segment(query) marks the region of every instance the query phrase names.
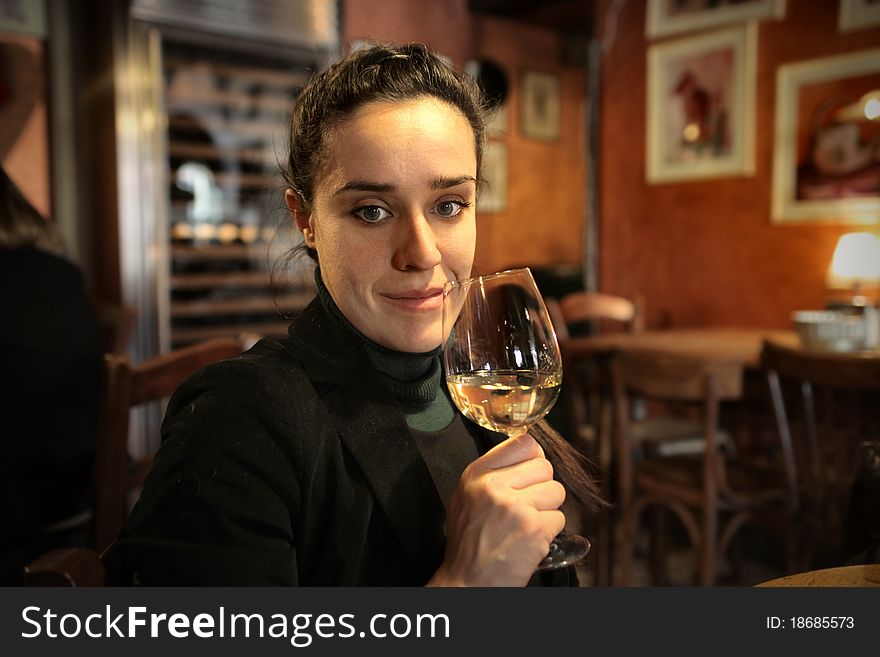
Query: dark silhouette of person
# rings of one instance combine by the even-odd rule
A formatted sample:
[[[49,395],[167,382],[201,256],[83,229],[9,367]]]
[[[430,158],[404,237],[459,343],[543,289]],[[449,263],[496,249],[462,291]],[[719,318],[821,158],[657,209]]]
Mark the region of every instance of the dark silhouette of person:
[[[98,324],[79,269],[64,256],[58,231],[24,197],[7,174],[0,168],[0,363],[0,407],[2,411],[2,456],[0,460],[0,583],[7,585],[21,584],[24,565],[53,547],[83,545],[87,543],[93,457],[99,410],[101,359]]]

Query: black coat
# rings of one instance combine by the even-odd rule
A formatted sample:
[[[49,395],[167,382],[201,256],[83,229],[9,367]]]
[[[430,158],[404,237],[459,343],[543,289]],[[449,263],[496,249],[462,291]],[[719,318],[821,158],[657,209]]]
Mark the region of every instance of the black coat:
[[[51,548],[85,543],[85,535],[58,531],[46,533],[39,530],[86,512],[91,504],[92,467],[99,414],[101,361],[98,324],[79,269],[68,259],[35,249],[0,249],[0,413],[2,417],[3,456],[0,460],[0,584],[21,583],[22,566]]]
[[[172,397],[162,429],[163,442],[141,496],[114,550],[114,576],[149,585],[346,585],[401,586],[425,584],[441,563],[445,544],[443,504],[401,412],[385,388],[358,341],[333,322],[315,300],[291,326],[287,339],[262,341],[241,357],[210,366],[186,380]],[[485,432],[484,452],[499,436]]]

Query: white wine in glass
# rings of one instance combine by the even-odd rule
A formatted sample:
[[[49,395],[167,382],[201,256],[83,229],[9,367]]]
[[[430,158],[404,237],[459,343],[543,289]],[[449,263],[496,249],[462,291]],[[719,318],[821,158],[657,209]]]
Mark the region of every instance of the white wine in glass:
[[[446,381],[453,401],[465,416],[484,428],[504,434],[509,438],[523,434],[549,412],[558,397],[562,380],[562,362],[557,340],[547,311],[530,271],[526,268],[447,283],[443,295],[443,333],[449,336],[443,352]],[[591,547],[588,540],[580,536],[561,534],[553,542],[549,553],[537,570],[549,570],[569,565],[582,559]]]
[[[465,416],[485,428],[513,437],[527,432],[529,427],[547,413],[558,397],[562,375],[552,372],[545,373],[528,370],[483,370],[447,376],[447,384],[456,405]]]

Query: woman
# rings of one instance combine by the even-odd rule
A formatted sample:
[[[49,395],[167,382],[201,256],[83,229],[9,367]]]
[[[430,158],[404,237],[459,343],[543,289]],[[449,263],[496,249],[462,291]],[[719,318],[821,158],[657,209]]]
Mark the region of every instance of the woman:
[[[24,197],[4,170],[0,168],[0,371],[0,406],[3,412],[3,457],[0,461],[0,584],[22,584],[23,567],[42,553],[56,547],[84,545],[87,541],[93,457],[99,410],[101,357],[97,322],[78,267],[63,256],[62,242],[56,229]]]
[[[311,81],[297,99],[291,119],[287,203],[306,248],[316,261],[317,299],[292,323],[287,339],[261,342],[242,357],[204,369],[182,385],[169,405],[155,467],[116,549],[120,570],[134,581],[147,584],[400,585],[525,585],[566,520],[559,509],[566,494],[538,443],[530,435],[494,446],[500,438],[462,420],[440,384],[441,288],[448,281],[469,277],[475,248],[475,198],[485,124],[479,94],[468,79],[450,69],[420,45],[375,48],[356,52]],[[543,583],[568,583],[570,572],[548,574]],[[581,476],[581,497],[593,501],[592,486]],[[579,473],[569,455],[561,461],[572,475]]]

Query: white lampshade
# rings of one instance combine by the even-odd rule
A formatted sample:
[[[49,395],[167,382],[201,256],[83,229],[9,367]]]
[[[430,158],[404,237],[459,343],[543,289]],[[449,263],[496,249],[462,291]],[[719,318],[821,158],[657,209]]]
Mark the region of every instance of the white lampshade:
[[[880,239],[868,231],[841,235],[836,247],[828,271],[827,280],[829,287],[847,287],[863,284],[871,285],[880,282]]]
[[[876,121],[880,120],[880,89],[874,89],[865,94],[857,101],[843,107],[835,112],[834,117],[839,121]]]

